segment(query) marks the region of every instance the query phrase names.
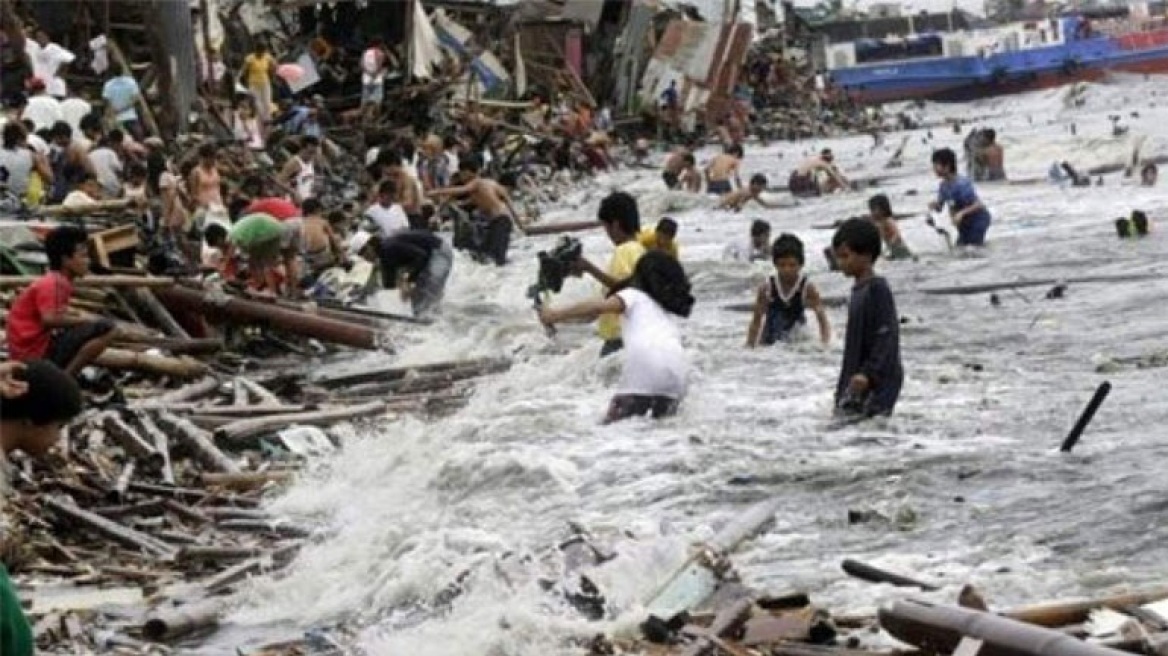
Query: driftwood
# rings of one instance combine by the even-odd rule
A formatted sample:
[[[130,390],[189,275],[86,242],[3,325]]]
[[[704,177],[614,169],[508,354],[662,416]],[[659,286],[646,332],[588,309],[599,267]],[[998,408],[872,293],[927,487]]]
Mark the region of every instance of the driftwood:
[[[159,300],[169,307],[202,313],[210,319],[245,324],[265,324],[283,331],[338,344],[372,350],[380,347],[379,334],[372,328],[318,316],[272,304],[243,300],[220,294],[213,294],[181,287],[156,290]]]
[[[188,412],[194,417],[205,415],[228,417],[235,419],[269,415],[298,413],[316,409],[312,404],[287,404],[279,403],[277,398],[277,403],[272,405],[226,406],[194,405],[173,407],[169,409]]]
[[[43,498],[43,503],[52,510],[125,546],[137,549],[152,556],[167,559],[173,558],[176,552],[173,547],[146,534],[125,526],[77,506],[71,497],[66,495],[60,497],[52,496]]]
[[[279,397],[259,384],[245,377],[240,377],[237,380],[249,393],[256,403],[266,405],[277,405],[282,403]]]
[[[190,335],[174,318],[153,293],[149,289],[139,288],[133,288],[128,291],[128,295],[142,308],[146,310],[151,317],[166,333],[172,337],[183,339],[190,339]]]
[[[524,233],[530,236],[558,234],[570,232],[575,232],[600,228],[603,224],[598,221],[577,221],[575,222],[561,222],[535,225],[529,226],[524,229]]]
[[[95,363],[104,367],[117,370],[133,370],[180,378],[192,378],[206,373],[208,369],[207,365],[201,362],[185,356],[176,358],[115,348],[108,348],[96,359]]]
[[[151,641],[169,641],[196,631],[216,626],[224,609],[224,603],[217,599],[207,599],[195,603],[187,604],[174,608],[158,609],[149,615],[142,627],[142,635]]]
[[[162,456],[152,442],[145,439],[140,435],[116,413],[108,412],[101,416],[101,425],[108,435],[114,438],[130,457],[145,459],[153,459],[157,462],[162,460]]]
[[[511,367],[510,359],[485,358],[483,359],[434,363],[424,365],[406,366],[397,365],[380,369],[358,371],[349,373],[318,376],[313,382],[329,389],[352,386],[364,383],[396,381],[415,375],[437,374],[443,372],[460,372],[466,378],[504,371]]]
[[[705,656],[714,651],[715,646],[709,638],[722,638],[738,632],[750,617],[753,609],[753,601],[749,599],[741,599],[720,610],[706,632],[706,636],[699,637],[696,641],[682,652],[682,656]]]
[[[880,626],[896,638],[925,650],[940,653],[952,653],[966,636],[982,642],[979,656],[1120,656],[1123,652],[1087,643],[1060,632],[985,612],[915,600],[897,601],[879,611]]]
[[[241,471],[240,467],[215,445],[212,435],[194,425],[189,421],[167,412],[160,412],[158,416],[159,421],[180,443],[194,454],[196,459],[206,467],[215,471],[230,473],[237,473]]]
[[[1168,598],[1168,586],[1160,586],[1142,591],[1122,594],[1095,599],[1045,603],[1008,610],[1002,613],[1004,617],[1045,627],[1060,627],[1082,623],[1088,620],[1091,611],[1102,608],[1117,610],[1146,604]]]
[[[233,547],[211,546],[199,546],[193,545],[184,547],[178,552],[178,560],[183,561],[212,561],[217,562],[227,560],[237,560],[256,557],[265,554],[266,550],[256,547]]]
[[[160,406],[177,404],[189,401],[193,401],[211,394],[219,388],[219,381],[212,377],[206,377],[175,390],[163,394],[151,401]]]
[[[968,295],[1012,289],[1016,289],[1040,286],[1052,286],[1060,283],[1071,284],[1134,282],[1149,280],[1156,280],[1164,278],[1164,274],[1156,273],[1136,273],[1134,274],[1122,274],[1087,276],[1058,279],[1053,278],[959,286],[930,288],[920,289],[922,293],[934,295]]]
[[[175,483],[174,474],[170,456],[169,441],[168,437],[146,413],[140,412],[135,414],[135,418],[142,429],[162,458],[161,465],[161,478],[163,482],[171,485]]]
[[[172,278],[138,276],[116,275],[105,276],[99,275],[90,275],[73,280],[73,284],[77,287],[144,287],[157,288],[174,286],[175,282]],[[38,280],[40,276],[23,276],[5,275],[0,277],[0,289],[8,289],[25,287]]]
[[[218,428],[215,432],[216,437],[228,441],[237,442],[280,429],[292,424],[327,425],[345,420],[380,414],[386,409],[385,402],[369,402],[361,405],[285,415],[277,415],[241,420]]]
[[[355,315],[386,321],[400,322],[424,325],[428,325],[432,323],[431,319],[380,311],[361,305],[348,304],[328,299],[322,299],[315,302],[319,307],[334,311],[346,319]]]
[[[201,483],[210,487],[219,487],[239,491],[246,491],[261,487],[272,482],[281,483],[289,481],[294,477],[296,472],[284,470],[277,471],[224,473],[205,473],[200,476]]]
[[[862,580],[875,583],[888,583],[898,587],[915,587],[927,591],[935,591],[940,587],[880,569],[855,560],[847,559],[842,562],[841,567],[847,574]]]

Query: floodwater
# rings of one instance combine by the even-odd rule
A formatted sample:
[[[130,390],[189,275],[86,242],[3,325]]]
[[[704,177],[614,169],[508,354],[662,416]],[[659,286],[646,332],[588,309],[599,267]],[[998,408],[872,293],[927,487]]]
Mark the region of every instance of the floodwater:
[[[1045,299],[1049,285],[988,294],[937,296],[921,292],[931,287],[1108,274],[1168,273],[1163,229],[1140,241],[1119,241],[1113,220],[1138,208],[1168,227],[1167,183],[1147,190],[1113,172],[1099,188],[1061,188],[1052,184],[980,186],[995,216],[985,257],[954,257],[919,215],[900,224],[919,261],[878,264],[894,290],[900,314],[906,382],[896,415],[886,422],[831,431],[828,426],[846,316],[844,308],[829,309],[835,338],[828,349],[813,343],[751,351],[744,348],[748,314],[722,306],[750,301],[755,270],[719,259],[725,243],[745,237],[753,217],[805,240],[809,275],[827,297],[844,298],[850,285],[819,256],[832,231],[812,227],[865,212],[867,191],[801,202],[795,209],[720,212],[704,199],[665,193],[655,171],[623,171],[571,194],[546,213],[546,221],[592,219],[601,196],[617,187],[638,195],[647,225],[667,211],[681,222],[682,259],[692,277],[699,305],[683,329],[693,368],[691,391],[676,419],[598,425],[619,373],[619,357],[597,362],[598,341],[587,326],[567,327],[550,340],[536,321],[524,292],[535,276],[537,251],[551,247],[556,237],[518,238],[507,268],[480,267],[459,256],[440,324],[395,336],[403,364],[497,355],[515,358],[511,371],[481,381],[469,408],[435,422],[403,418],[350,434],[339,454],[319,461],[269,508],[320,531],[286,571],[250,582],[220,636],[200,653],[230,653],[227,644],[284,638],[344,622],[358,627],[346,640],[363,654],[518,655],[580,653],[572,639],[629,629],[642,619],[639,607],[685,555],[687,549],[759,499],[779,499],[775,523],[733,558],[746,584],[774,593],[801,589],[834,611],[867,612],[907,591],[850,580],[838,568],[843,557],[858,558],[944,586],[930,597],[953,601],[963,583],[976,584],[995,607],[1163,581],[1168,504],[1159,462],[1168,457],[1168,402],[1164,395],[1165,370],[1122,364],[1097,374],[1101,363],[1164,351],[1168,281],[1069,284],[1063,299]],[[1168,156],[1168,86],[1133,76],[1084,88],[1076,107],[1067,88],[964,105],[927,106],[921,113],[928,122],[957,117],[999,130],[1011,178],[1042,178],[1053,161],[1067,159],[1080,169],[1125,163],[1140,136],[1142,157]],[[779,183],[803,154],[830,145],[851,176],[895,175],[880,185],[898,212],[921,212],[937,187],[927,161],[934,147],[960,147],[961,137],[942,125],[909,133],[903,169],[882,170],[900,135],[874,151],[867,136],[747,147],[745,173],[763,172]],[[606,596],[609,619],[590,623],[539,585],[538,577],[559,577],[549,553],[574,524],[618,557],[588,572]],[[1058,454],[1058,445],[1100,381],[1115,387],[1073,454]],[[604,263],[612,250],[602,233],[582,234],[587,256]],[[597,293],[595,285],[572,279],[556,303]],[[463,593],[438,609],[431,603],[461,575]],[[1120,116],[1130,133],[1113,138],[1110,115]],[[849,524],[849,510],[867,514],[867,522]],[[365,366],[386,356],[364,356],[351,366]]]

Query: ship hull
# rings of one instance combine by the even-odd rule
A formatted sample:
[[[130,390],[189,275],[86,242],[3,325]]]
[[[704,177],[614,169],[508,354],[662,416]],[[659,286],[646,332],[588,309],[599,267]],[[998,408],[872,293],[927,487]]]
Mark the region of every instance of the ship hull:
[[[1057,46],[981,57],[961,57],[872,65],[834,71],[832,77],[834,83],[856,101],[868,103],[882,103],[920,99],[947,102],[962,102],[983,98],[1058,87],[1072,83],[1098,81],[1111,72],[1146,74],[1168,74],[1168,30],[1116,38],[1103,38]]]

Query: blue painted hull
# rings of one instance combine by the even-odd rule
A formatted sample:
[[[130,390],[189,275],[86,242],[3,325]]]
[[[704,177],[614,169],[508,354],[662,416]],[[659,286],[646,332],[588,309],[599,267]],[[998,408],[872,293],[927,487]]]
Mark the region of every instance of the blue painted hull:
[[[1159,43],[1142,48],[1116,38],[1095,38],[1075,42],[981,57],[973,56],[923,59],[872,64],[837,70],[831,73],[832,82],[858,101],[876,103],[918,99],[960,101],[1058,86],[1079,81],[1099,79],[1109,71],[1125,71],[1141,73],[1168,73],[1168,45],[1163,38],[1154,39]]]

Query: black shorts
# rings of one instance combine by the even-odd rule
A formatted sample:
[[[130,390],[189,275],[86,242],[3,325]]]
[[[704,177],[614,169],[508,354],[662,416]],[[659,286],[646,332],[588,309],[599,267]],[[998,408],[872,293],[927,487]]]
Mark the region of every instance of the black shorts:
[[[679,404],[679,399],[661,396],[618,394],[612,398],[606,418],[606,422],[613,422],[636,416],[651,415],[653,419],[659,419],[676,414]]]
[[[821,193],[814,174],[801,174],[797,171],[791,173],[788,180],[788,187],[791,194],[796,197],[812,197],[819,196]]]
[[[115,324],[106,318],[97,321],[72,327],[57,334],[52,337],[47,355],[48,359],[62,369],[66,368],[79,352],[88,342],[105,336],[115,328]]]
[[[662,177],[668,189],[673,190],[677,189],[679,186],[679,178],[678,174],[670,171],[663,171]]]

